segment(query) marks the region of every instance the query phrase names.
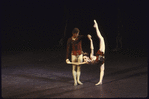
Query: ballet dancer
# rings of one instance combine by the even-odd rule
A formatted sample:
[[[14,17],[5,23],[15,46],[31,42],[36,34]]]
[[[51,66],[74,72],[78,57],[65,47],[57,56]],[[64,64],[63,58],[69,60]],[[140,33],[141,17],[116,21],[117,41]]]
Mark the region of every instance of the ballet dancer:
[[[86,37],[88,36],[79,35],[80,30],[78,28],[74,28],[72,32],[72,37],[69,38],[67,42],[67,46],[66,59],[66,63],[68,64],[72,64],[72,73],[74,81],[74,86],[78,85],[77,84],[77,83],[81,85],[84,84],[80,81],[81,69],[81,64],[86,64],[84,63],[86,62],[82,63],[83,59],[82,44],[82,38]],[[69,56],[70,50],[71,48],[71,60],[72,62],[69,61]],[[76,70],[77,67],[77,72]]]
[[[103,76],[104,76],[105,62],[105,44],[104,39],[99,30],[98,25],[95,19],[94,21],[94,26],[93,26],[96,30],[97,35],[100,41],[99,45],[100,47],[96,54],[96,57],[94,54],[94,49],[93,42],[91,38],[91,35],[88,36],[88,37],[90,41],[90,50],[91,48],[90,59],[89,57],[86,52],[85,54],[84,52],[83,60],[84,58],[84,62],[87,62],[89,64],[98,64],[100,67],[100,78],[98,83],[94,85],[98,85],[102,84]]]

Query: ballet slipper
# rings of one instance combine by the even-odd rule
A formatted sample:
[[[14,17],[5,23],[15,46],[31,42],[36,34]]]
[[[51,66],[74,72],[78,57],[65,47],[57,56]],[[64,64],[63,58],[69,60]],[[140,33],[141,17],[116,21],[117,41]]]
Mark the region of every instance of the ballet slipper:
[[[78,84],[82,85],[83,83],[80,81],[78,81]]]
[[[75,81],[74,86],[77,86],[77,82],[76,83]]]
[[[97,85],[101,85],[103,83],[101,82],[96,83],[98,84],[94,84]]]

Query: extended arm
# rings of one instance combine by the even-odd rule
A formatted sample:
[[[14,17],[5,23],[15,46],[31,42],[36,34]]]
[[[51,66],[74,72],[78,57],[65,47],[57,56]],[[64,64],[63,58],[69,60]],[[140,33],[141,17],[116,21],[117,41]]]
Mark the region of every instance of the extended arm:
[[[90,50],[91,48],[90,58],[93,58],[94,54],[94,49],[93,42],[91,38],[91,35],[88,35],[88,37],[90,41]]]
[[[87,62],[70,62],[69,59],[66,59],[66,63],[69,64],[78,65],[87,64]]]
[[[86,62],[80,62],[82,63],[76,62],[69,62],[71,61],[67,62],[67,64],[79,65],[86,64],[88,63]]]

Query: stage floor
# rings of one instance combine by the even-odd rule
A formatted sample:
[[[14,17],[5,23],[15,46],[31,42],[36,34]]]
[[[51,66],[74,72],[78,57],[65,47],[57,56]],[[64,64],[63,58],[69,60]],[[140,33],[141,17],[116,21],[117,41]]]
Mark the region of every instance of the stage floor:
[[[139,54],[138,51],[131,51],[123,50],[120,52],[111,52],[107,55],[106,59],[105,68],[105,74],[103,80],[103,84],[98,86],[94,85],[99,81],[99,65],[82,65],[81,70],[81,76],[80,80],[82,81],[83,85],[73,86],[73,79],[71,70],[72,66],[65,63],[65,50],[55,50],[45,49],[47,50],[18,51],[2,52],[1,59],[2,64],[1,69],[1,83],[2,87],[1,90],[3,98],[115,98],[120,97],[120,98],[143,97],[148,97],[148,64],[147,59],[148,59],[147,55]]]

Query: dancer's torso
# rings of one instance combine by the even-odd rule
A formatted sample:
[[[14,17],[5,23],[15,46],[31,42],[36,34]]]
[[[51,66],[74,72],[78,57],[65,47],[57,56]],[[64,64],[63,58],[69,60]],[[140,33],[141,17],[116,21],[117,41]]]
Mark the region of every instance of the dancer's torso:
[[[72,36],[71,39],[72,51],[71,50],[72,55],[78,55],[82,54],[82,42],[80,38],[80,36],[78,36],[75,40]]]
[[[105,61],[105,55],[103,53],[103,51],[102,53],[99,49],[96,54],[96,56],[92,56],[90,59],[90,62],[88,63],[93,64],[98,64],[102,65]]]

